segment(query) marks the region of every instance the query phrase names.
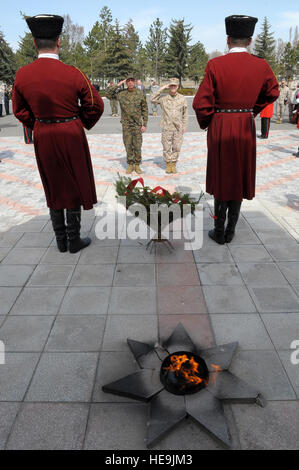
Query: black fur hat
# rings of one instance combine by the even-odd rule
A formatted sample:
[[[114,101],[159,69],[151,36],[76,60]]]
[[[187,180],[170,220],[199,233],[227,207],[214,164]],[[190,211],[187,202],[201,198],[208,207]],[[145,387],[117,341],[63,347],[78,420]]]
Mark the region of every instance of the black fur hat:
[[[242,15],[233,15],[225,18],[226,32],[227,35],[232,37],[239,38],[249,38],[253,36],[256,23],[258,22],[258,18]]]
[[[57,37],[61,34],[64,20],[64,18],[60,16],[56,15],[41,14],[33,17],[26,18],[26,21],[31,32],[34,38],[48,39]]]

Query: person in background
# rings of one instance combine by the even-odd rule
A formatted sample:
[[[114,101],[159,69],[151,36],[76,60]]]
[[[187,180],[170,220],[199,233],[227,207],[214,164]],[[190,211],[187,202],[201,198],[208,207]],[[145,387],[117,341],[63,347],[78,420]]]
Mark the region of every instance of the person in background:
[[[9,109],[9,102],[11,98],[12,87],[6,84],[4,88],[4,105],[5,107],[6,115],[8,115],[10,114]]]
[[[285,110],[287,103],[291,100],[290,95],[290,91],[287,85],[286,80],[283,79],[281,82],[281,85],[279,90],[280,92],[279,96],[277,100],[277,108],[276,106],[277,114],[277,118],[276,123],[281,124],[282,124],[283,117],[285,112]]]
[[[4,96],[4,83],[1,83],[0,81],[0,117],[2,117],[3,113]]]
[[[112,117],[118,117],[118,103],[116,91],[117,90],[117,86],[112,82],[110,82],[107,87],[106,90],[106,96],[108,100],[109,98],[112,115]]]
[[[146,91],[144,86],[141,80],[139,80],[141,79],[137,80],[136,84],[136,88],[141,91],[142,91],[144,95],[146,95]]]
[[[267,139],[269,135],[270,123],[273,116],[273,110],[274,106],[273,103],[271,103],[263,109],[260,114],[261,120],[261,135],[257,137],[263,139]]]
[[[33,144],[33,131],[32,129],[28,127],[23,124],[23,126],[24,140],[25,144]]]
[[[157,116],[157,110],[158,106],[157,103],[151,101],[152,96],[159,90],[159,86],[156,81],[153,81],[153,82],[150,88],[150,98],[152,114],[153,116]]]

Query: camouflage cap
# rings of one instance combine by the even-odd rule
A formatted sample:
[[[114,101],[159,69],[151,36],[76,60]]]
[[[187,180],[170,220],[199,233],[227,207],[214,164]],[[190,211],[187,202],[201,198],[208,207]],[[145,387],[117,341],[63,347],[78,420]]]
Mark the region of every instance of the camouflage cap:
[[[131,73],[127,75],[126,80],[127,81],[131,79],[136,80],[135,75],[133,72],[129,72]]]
[[[169,81],[169,85],[174,85],[179,86],[179,79],[177,78],[171,78]]]

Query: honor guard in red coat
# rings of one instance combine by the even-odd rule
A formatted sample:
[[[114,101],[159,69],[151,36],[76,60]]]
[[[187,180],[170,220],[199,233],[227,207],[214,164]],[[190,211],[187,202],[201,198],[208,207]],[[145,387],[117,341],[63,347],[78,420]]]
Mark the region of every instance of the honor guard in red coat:
[[[13,110],[16,117],[26,126],[34,130],[34,144],[37,163],[44,189],[59,250],[64,253],[69,245],[69,252],[74,253],[89,245],[91,241],[89,238],[80,239],[81,205],[85,210],[92,209],[97,200],[96,191],[90,154],[84,128],[91,129],[102,115],[104,108],[103,101],[84,73],[75,67],[63,64],[59,59],[60,36],[64,19],[56,15],[40,15],[26,19],[39,54],[36,61],[19,69],[16,76],[13,93]],[[64,211],[66,208],[66,221]]]
[[[255,194],[256,158],[256,135],[254,117],[265,107],[270,103],[275,101],[279,95],[278,83],[270,67],[266,61],[248,53],[247,48],[251,41],[257,18],[240,15],[235,15],[225,18],[229,54],[210,60],[207,65],[204,78],[193,101],[193,105],[199,124],[202,129],[208,128],[207,140],[208,146],[208,153],[206,183],[206,191],[214,196],[215,220],[215,228],[209,232],[209,236],[219,244],[229,243],[233,238],[243,198],[251,200]],[[226,212],[228,216],[228,222],[225,230]]]

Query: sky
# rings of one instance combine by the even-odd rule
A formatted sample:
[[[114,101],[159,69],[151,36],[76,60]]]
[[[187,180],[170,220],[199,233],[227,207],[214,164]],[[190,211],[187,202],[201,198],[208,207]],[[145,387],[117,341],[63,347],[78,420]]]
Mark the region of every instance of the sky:
[[[258,17],[259,21],[256,26],[255,34],[259,33],[264,17],[267,16],[273,33],[276,39],[280,38],[287,42],[289,38],[289,29],[299,26],[299,0],[289,0],[285,2],[276,0],[252,0],[248,3],[232,0],[215,0],[211,1],[193,0],[184,1],[180,0],[138,0],[114,0],[110,1],[88,0],[84,2],[76,0],[54,0],[50,1],[36,0],[17,0],[7,1],[1,0],[0,30],[4,33],[5,39],[15,51],[20,37],[29,31],[25,22],[20,15],[20,11],[30,16],[46,13],[63,15],[69,14],[72,21],[84,27],[86,36],[98,18],[99,12],[104,5],[109,7],[115,20],[116,17],[122,25],[131,19],[143,42],[147,39],[150,24],[158,17],[163,21],[164,26],[168,26],[172,19],[180,19],[184,18],[186,22],[193,24],[192,37],[192,44],[200,40],[208,53],[215,50],[224,51],[226,39],[224,18],[232,14],[243,14]]]

